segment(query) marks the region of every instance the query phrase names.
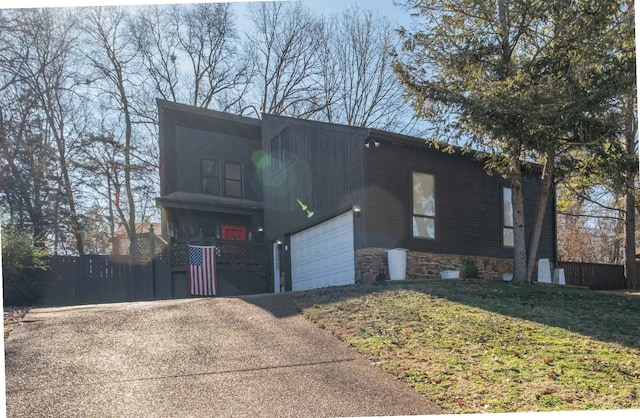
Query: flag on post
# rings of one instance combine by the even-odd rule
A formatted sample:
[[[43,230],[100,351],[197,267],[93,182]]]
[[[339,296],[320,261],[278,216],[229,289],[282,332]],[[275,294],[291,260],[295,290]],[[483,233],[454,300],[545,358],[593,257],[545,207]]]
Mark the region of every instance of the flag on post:
[[[217,294],[216,265],[216,247],[212,246],[196,246],[188,245],[190,289],[192,295],[205,296],[213,296]]]

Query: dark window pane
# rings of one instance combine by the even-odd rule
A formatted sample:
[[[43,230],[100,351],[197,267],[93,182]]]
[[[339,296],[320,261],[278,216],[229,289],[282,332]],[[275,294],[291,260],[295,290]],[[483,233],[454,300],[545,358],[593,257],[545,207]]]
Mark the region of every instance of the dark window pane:
[[[513,215],[512,204],[511,199],[512,201],[512,193],[511,188],[506,188],[506,186],[503,190],[503,226],[513,227]]]
[[[429,174],[417,173],[413,173],[413,214],[434,217],[435,217],[435,197],[434,176]]]
[[[413,185],[413,191],[412,195],[413,205],[413,215],[412,229],[414,237],[433,239],[435,238],[435,217],[436,213],[435,200],[435,178],[432,174],[418,173],[414,172],[412,177]]]
[[[202,177],[202,192],[204,193],[217,194],[215,195],[220,194],[219,187],[219,182],[217,177]]]
[[[241,181],[242,177],[242,171],[241,166],[240,164],[230,163],[225,163],[225,176],[226,180],[232,180]]]
[[[203,176],[214,177],[218,177],[219,175],[218,166],[218,162],[214,160],[206,159],[201,159],[201,175]]]
[[[226,196],[235,197],[242,197],[242,190],[241,183],[240,181],[230,180],[226,180],[225,183],[225,190]]]
[[[435,219],[431,218],[426,218],[414,216],[413,219],[413,236],[421,238],[435,238]]]
[[[506,247],[514,247],[514,230],[511,228],[503,228],[503,245]]]
[[[280,154],[280,137],[279,135],[272,139],[271,144],[271,160],[272,172],[279,170],[282,166],[282,162]]]
[[[287,164],[289,160],[290,152],[289,129],[287,128],[280,134],[281,160],[283,165]]]

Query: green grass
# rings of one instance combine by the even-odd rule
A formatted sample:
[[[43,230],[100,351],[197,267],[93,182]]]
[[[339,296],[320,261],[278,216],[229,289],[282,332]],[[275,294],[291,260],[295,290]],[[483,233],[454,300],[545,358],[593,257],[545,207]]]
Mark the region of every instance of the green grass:
[[[329,330],[379,367],[404,381],[445,409],[455,413],[640,408],[640,296],[624,296],[571,288],[544,286],[517,286],[501,283],[442,281],[422,282],[399,282],[325,289],[301,293],[296,300],[304,315],[319,326]]]

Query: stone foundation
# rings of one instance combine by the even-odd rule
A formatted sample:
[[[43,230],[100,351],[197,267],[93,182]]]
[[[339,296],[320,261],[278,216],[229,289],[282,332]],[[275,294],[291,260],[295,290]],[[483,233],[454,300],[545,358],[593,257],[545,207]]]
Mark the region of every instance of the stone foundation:
[[[465,260],[473,261],[477,270],[477,278],[485,280],[503,280],[503,274],[513,272],[513,260],[509,259],[485,257],[429,253],[414,251],[407,251],[407,279],[439,279],[441,271],[448,270],[460,270],[462,278],[462,267]],[[382,248],[364,248],[356,251],[356,280],[360,283],[369,283],[380,281],[389,280],[388,260],[386,250]]]

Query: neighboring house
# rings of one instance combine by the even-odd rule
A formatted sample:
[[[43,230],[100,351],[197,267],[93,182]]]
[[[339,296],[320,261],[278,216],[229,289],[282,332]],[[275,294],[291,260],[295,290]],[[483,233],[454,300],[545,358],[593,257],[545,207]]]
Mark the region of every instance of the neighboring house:
[[[273,291],[301,290],[319,287],[388,279],[386,250],[396,248],[407,249],[407,278],[438,278],[441,271],[460,268],[464,260],[473,260],[482,279],[498,279],[512,270],[513,238],[509,182],[501,177],[488,175],[482,163],[468,153],[447,153],[426,145],[424,140],[383,131],[268,115],[259,120],[191,107],[159,100],[161,157],[160,166],[162,196],[156,200],[163,210],[163,235],[174,238],[196,235],[265,241],[269,247],[270,265],[267,272]],[[555,196],[549,201],[538,256],[556,261]],[[539,182],[531,174],[524,179],[527,226],[532,224]]]

